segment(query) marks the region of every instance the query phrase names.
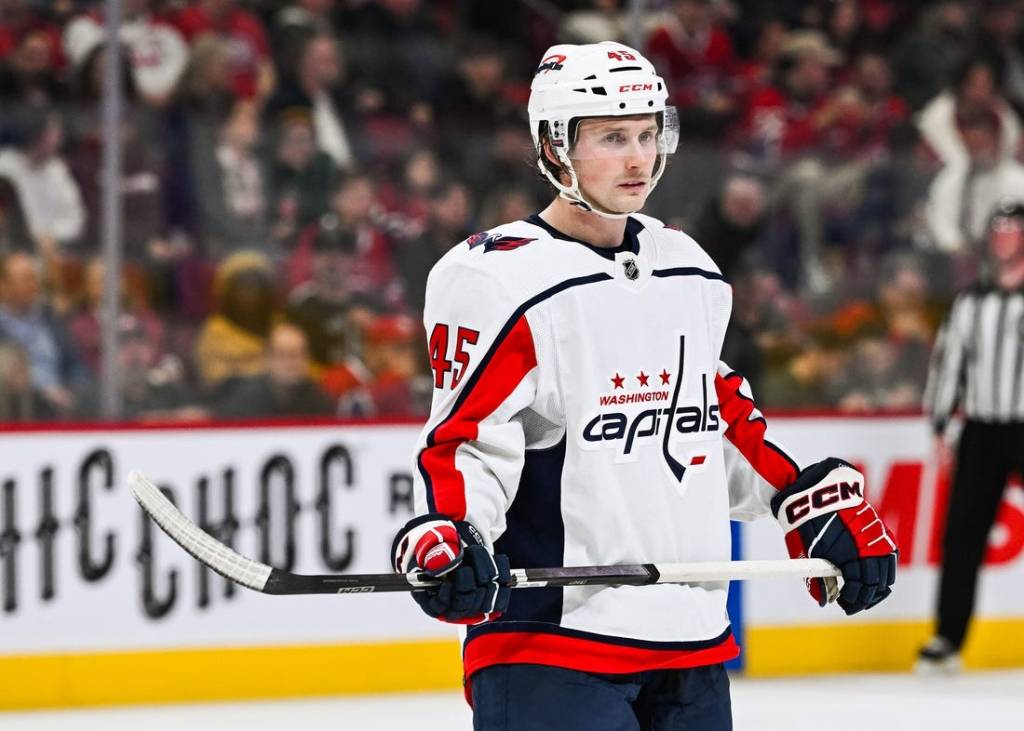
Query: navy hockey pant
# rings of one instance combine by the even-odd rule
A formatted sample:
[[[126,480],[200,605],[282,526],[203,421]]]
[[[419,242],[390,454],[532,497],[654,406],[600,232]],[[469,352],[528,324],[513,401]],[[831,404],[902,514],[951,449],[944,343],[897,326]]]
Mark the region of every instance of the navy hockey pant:
[[[1009,475],[1014,470],[1024,472],[1024,423],[990,424],[968,420],[960,439],[946,522],[938,606],[938,634],[946,638],[958,649],[963,645],[973,610],[979,571],[986,551],[988,537],[996,518]]]
[[[473,674],[471,687],[474,712],[474,730],[482,731],[732,731],[729,679],[722,664],[681,670],[659,670],[623,675],[600,675],[541,665],[513,664],[491,666]]]

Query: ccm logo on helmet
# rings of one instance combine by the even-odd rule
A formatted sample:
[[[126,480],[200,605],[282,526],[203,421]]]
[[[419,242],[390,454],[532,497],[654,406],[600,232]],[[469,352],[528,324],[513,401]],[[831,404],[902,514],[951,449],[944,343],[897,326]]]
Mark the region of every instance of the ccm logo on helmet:
[[[827,507],[841,501],[846,501],[852,496],[863,498],[862,485],[858,482],[840,482],[835,484],[829,485],[815,489],[808,494],[801,495],[786,507],[786,516],[790,523],[795,523],[809,514],[812,509],[819,509]]]
[[[619,93],[643,91],[653,91],[653,84],[647,84],[643,84],[621,85],[619,88]]]

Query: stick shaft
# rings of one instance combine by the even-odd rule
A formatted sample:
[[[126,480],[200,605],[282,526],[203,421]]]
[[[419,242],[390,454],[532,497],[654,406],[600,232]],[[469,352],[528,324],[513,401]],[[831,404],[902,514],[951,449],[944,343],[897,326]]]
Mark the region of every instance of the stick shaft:
[[[281,595],[400,592],[407,592],[428,588],[440,582],[417,575],[388,574],[304,575],[282,571],[237,553],[202,530],[177,509],[159,488],[140,473],[133,471],[128,478],[131,491],[143,509],[174,541],[200,562],[229,579],[260,592]],[[713,582],[758,578],[839,576],[839,570],[826,561],[819,559],[700,562],[695,563],[514,569],[510,587],[521,588],[583,586],[613,586]]]

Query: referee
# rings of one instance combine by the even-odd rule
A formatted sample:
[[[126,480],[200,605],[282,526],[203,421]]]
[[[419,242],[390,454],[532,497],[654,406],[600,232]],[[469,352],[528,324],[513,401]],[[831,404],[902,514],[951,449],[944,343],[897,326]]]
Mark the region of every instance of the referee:
[[[958,295],[936,341],[924,399],[939,445],[939,455],[947,454],[942,437],[949,418],[959,404],[967,417],[959,443],[944,536],[936,636],[920,651],[917,668],[923,672],[959,670],[959,657],[973,609],[978,572],[985,553],[988,538],[1010,471],[1024,469],[1024,204],[1016,203],[997,208],[990,221],[986,242],[991,274]]]

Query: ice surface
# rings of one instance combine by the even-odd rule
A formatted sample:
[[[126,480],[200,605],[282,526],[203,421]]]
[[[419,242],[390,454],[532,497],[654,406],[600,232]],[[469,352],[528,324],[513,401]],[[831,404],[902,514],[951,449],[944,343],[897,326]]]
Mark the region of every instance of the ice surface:
[[[1024,670],[970,673],[950,678],[923,678],[907,675],[858,675],[757,680],[733,678],[733,696],[735,731],[864,731],[871,728],[880,731],[1018,731],[1024,727]],[[430,693],[284,701],[13,713],[0,715],[0,727],[5,731],[64,731],[90,729],[109,731],[206,731],[256,731],[285,730],[406,731],[413,727],[471,729],[471,715],[459,693]]]

